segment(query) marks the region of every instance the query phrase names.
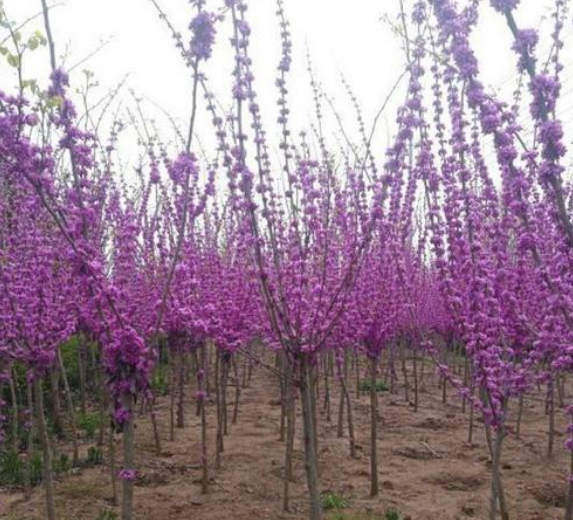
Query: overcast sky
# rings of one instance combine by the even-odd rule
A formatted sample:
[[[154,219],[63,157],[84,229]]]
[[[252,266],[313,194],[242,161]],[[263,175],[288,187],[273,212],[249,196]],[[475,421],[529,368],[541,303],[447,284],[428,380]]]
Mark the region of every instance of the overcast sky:
[[[291,105],[296,129],[304,128],[312,117],[312,98],[306,68],[306,53],[308,47],[316,75],[325,90],[335,101],[338,111],[350,127],[353,123],[353,112],[338,79],[342,73],[355,91],[369,124],[405,65],[399,39],[384,19],[397,20],[399,0],[283,0],[292,27],[294,68],[291,77]],[[149,0],[65,0],[61,3],[57,3],[51,14],[59,61],[64,55],[67,68],[81,61],[105,41],[108,45],[71,73],[73,82],[81,82],[83,67],[94,71],[103,92],[117,84],[127,75],[127,86],[143,98],[155,102],[184,124],[188,118],[191,78],[173,44],[171,37]],[[257,76],[256,84],[267,128],[274,123],[277,113],[274,80],[280,53],[280,44],[274,0],[249,0],[248,18],[253,29],[252,54]],[[479,27],[473,38],[481,63],[483,82],[509,95],[517,77],[508,29],[499,15],[483,0]],[[216,51],[207,68],[207,74],[213,89],[222,102],[229,103],[231,56],[229,49],[229,24],[220,26]],[[564,54],[566,63],[564,97],[561,106],[563,118],[570,125],[573,115],[573,53],[571,49],[573,26],[569,21],[564,31],[568,46]],[[551,0],[522,0],[517,16],[520,27],[537,27],[543,23],[543,16],[550,13]],[[158,0],[184,36],[193,12],[187,0]],[[40,11],[41,0],[4,0],[5,9],[12,20],[22,21]],[[45,48],[24,64],[26,77],[46,78],[48,57]],[[377,146],[382,147],[389,141],[396,105],[402,98],[397,94],[378,132]],[[2,88],[15,73],[2,64],[0,70]],[[205,113],[199,123],[199,132],[212,132]],[[550,25],[545,21],[543,47],[548,48]],[[43,26],[39,18],[27,26],[26,32]],[[210,0],[207,8],[221,5]]]

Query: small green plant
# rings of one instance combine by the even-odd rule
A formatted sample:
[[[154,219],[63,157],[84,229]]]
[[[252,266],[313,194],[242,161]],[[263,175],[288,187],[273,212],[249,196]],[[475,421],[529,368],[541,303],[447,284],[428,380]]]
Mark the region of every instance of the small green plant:
[[[43,476],[43,461],[42,454],[37,451],[33,453],[31,458],[28,463],[17,453],[12,450],[0,453],[0,486],[20,486],[29,483],[34,486],[38,485],[42,482]],[[70,467],[69,455],[61,453],[59,457],[54,457],[54,471],[56,475],[60,475],[69,471]]]
[[[376,392],[380,393],[389,391],[389,388],[383,380],[376,380],[375,382]],[[359,388],[361,392],[369,392],[371,389],[371,379],[365,379],[360,382]]]
[[[69,385],[73,392],[79,388],[80,374],[80,370],[79,351],[81,342],[86,340],[80,335],[75,335],[60,345],[60,349],[63,363],[66,368],[66,373]]]
[[[333,492],[327,492],[322,495],[321,503],[324,510],[342,510],[348,506],[348,501],[343,495]]]
[[[96,520],[118,520],[119,516],[118,518],[118,514],[108,509],[104,510],[100,511],[97,517],[96,516]]]
[[[98,447],[93,446],[88,449],[88,454],[86,464],[88,466],[95,466],[103,464],[103,454],[102,449]]]
[[[384,518],[386,520],[402,520],[402,518],[398,511],[392,508],[386,510]]]
[[[56,474],[62,474],[66,473],[70,470],[71,466],[69,456],[65,453],[61,453],[59,457],[55,459],[54,469]]]
[[[153,373],[151,385],[156,395],[167,395],[169,388],[169,379],[167,371],[167,366],[161,364],[157,365]]]
[[[40,452],[34,452],[30,461],[29,467],[30,477],[30,483],[35,486],[41,484],[43,477],[43,463],[42,456]]]
[[[84,430],[88,438],[94,438],[98,429],[101,424],[101,418],[99,414],[95,413],[86,412],[84,413],[80,413],[78,417],[78,426],[83,430]]]
[[[10,450],[5,452],[0,453],[0,485],[5,486],[14,486],[23,484],[25,480],[25,467],[17,452]]]

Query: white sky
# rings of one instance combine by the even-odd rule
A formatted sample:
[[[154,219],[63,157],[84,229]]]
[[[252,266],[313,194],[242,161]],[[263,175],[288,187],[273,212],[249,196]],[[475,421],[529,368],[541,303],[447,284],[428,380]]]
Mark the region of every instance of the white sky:
[[[316,75],[326,91],[336,99],[337,109],[353,131],[354,114],[338,78],[342,72],[356,92],[368,125],[403,69],[404,61],[399,39],[384,20],[384,15],[396,20],[399,0],[284,0],[292,30],[294,68],[290,77],[291,105],[295,124],[292,130],[299,130],[313,118],[312,98],[306,68],[306,45],[310,50]],[[185,125],[188,117],[190,92],[190,73],[184,66],[167,29],[159,18],[149,0],[64,0],[51,14],[58,55],[65,54],[68,67],[83,59],[98,47],[101,41],[110,39],[109,45],[72,73],[72,83],[82,81],[81,68],[88,68],[95,72],[103,93],[129,74],[127,85],[143,98],[153,100]],[[267,130],[271,133],[277,114],[274,82],[280,49],[274,0],[250,0],[248,18],[253,30],[251,50],[257,76],[256,85]],[[481,60],[482,78],[486,84],[501,87],[505,94],[510,94],[515,82],[515,55],[511,52],[509,32],[500,15],[492,11],[488,0],[483,0],[482,18],[473,40]],[[216,51],[206,70],[213,89],[226,105],[229,101],[231,55],[228,49],[229,25],[227,21],[220,29]],[[573,26],[570,15],[564,31],[568,46],[565,51],[564,96],[561,106],[564,120],[570,125],[573,115],[573,53],[571,49]],[[543,14],[549,12],[552,0],[522,0],[517,16],[520,27],[540,26]],[[193,14],[187,0],[158,0],[183,35]],[[4,6],[10,18],[19,23],[41,9],[40,0],[4,0]],[[396,106],[403,96],[397,95],[380,126],[376,146],[379,159],[383,157],[383,148],[389,140]],[[42,49],[28,62],[24,61],[25,77],[46,78],[48,60],[47,49]],[[212,127],[203,111],[198,122],[200,134],[212,134]],[[0,67],[0,87],[5,89],[12,71],[4,63]],[[550,25],[545,21],[542,48],[548,48]],[[44,28],[39,17],[25,29]],[[207,8],[219,6],[224,2],[209,0]],[[332,121],[331,132],[338,132]]]

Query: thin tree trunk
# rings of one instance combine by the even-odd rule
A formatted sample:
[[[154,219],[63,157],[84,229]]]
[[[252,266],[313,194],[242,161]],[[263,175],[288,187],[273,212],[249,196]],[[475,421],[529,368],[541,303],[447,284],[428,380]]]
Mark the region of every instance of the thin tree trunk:
[[[413,368],[414,390],[414,412],[418,412],[419,406],[419,392],[418,369],[418,355],[417,348],[413,347]]]
[[[209,481],[207,442],[207,429],[206,402],[208,393],[206,381],[206,375],[207,356],[206,347],[204,344],[201,348],[201,362],[202,370],[198,374],[198,380],[200,408],[201,428],[201,444],[202,466],[202,494],[207,494]]]
[[[355,370],[356,380],[356,395],[359,396],[360,394],[360,388],[361,384],[360,379],[360,368],[358,352],[354,351]]]
[[[243,389],[247,387],[247,382],[248,366],[249,362],[247,356],[244,356],[243,364],[243,368],[242,387]]]
[[[284,442],[286,437],[287,405],[287,382],[286,378],[282,377],[279,380],[280,400],[281,412],[280,417],[279,440],[280,442]],[[285,354],[282,352],[277,352],[277,365],[281,373],[285,373],[287,370],[288,361]]]
[[[115,506],[118,501],[117,485],[116,464],[116,454],[114,434],[114,430],[113,426],[110,421],[109,428],[109,437],[108,442],[110,465],[110,471],[112,490],[112,501]]]
[[[157,399],[155,390],[152,390],[152,394],[150,400],[150,416],[151,420],[154,439],[155,451],[157,456],[160,456],[162,451],[161,446],[161,438],[157,421],[156,410],[156,401]]]
[[[468,385],[469,369],[469,361],[466,355],[464,362],[464,378],[463,376],[464,387],[466,387],[466,389]],[[467,397],[464,395],[462,399],[462,413],[466,414]]]
[[[405,394],[404,395],[406,403],[410,403],[410,386],[407,368],[406,359],[406,341],[401,341],[401,360],[402,370],[404,381],[404,390]]]
[[[329,360],[330,352],[326,353],[324,372],[324,385],[325,389],[324,400],[324,407],[326,411],[326,418],[327,422],[331,422],[331,398],[330,394],[329,373],[329,366],[328,362]]]
[[[497,520],[497,504],[499,503],[502,520],[508,520],[509,517],[506,509],[504,493],[503,492],[501,468],[502,450],[503,442],[505,434],[503,426],[501,426],[496,430],[495,441],[493,445],[492,468],[492,478],[489,511],[489,520]]]
[[[87,357],[86,354],[86,339],[82,334],[79,339],[78,352],[79,378],[79,386],[80,406],[80,410],[82,414],[86,414],[86,367],[85,365]]]
[[[342,439],[343,435],[343,429],[344,415],[345,401],[346,395],[343,386],[344,370],[346,367],[347,360],[346,351],[344,353],[344,367],[338,366],[341,362],[337,361],[337,367],[339,372],[338,376],[340,385],[340,392],[338,413],[337,430],[337,437]]]
[[[295,431],[296,411],[296,403],[294,393],[294,388],[291,381],[292,380],[293,370],[288,360],[285,360],[285,367],[286,372],[284,377],[286,392],[285,391],[286,407],[286,434],[285,457],[285,469],[283,487],[283,511],[289,512],[290,483],[293,479],[293,458]]]
[[[9,382],[10,396],[12,404],[12,415],[11,434],[11,438],[12,448],[15,454],[18,454],[19,450],[19,406],[16,392],[14,371],[10,368],[10,378]],[[0,392],[0,396],[2,395]]]
[[[232,362],[234,372],[235,390],[235,398],[234,403],[232,420],[232,424],[237,424],[238,419],[239,405],[241,392],[239,371],[237,357],[233,355]]]
[[[29,490],[33,487],[34,483],[32,480],[32,462],[34,454],[34,433],[36,429],[35,410],[33,395],[33,386],[30,382],[26,382],[26,397],[28,409],[29,428],[27,433],[27,456],[28,460],[27,469],[27,481]]]
[[[99,431],[97,445],[101,447],[104,443],[107,416],[110,415],[109,405],[110,401],[108,392],[102,384],[100,392],[99,406],[100,420]],[[113,416],[112,412],[111,416]]]
[[[342,377],[341,383],[343,395],[345,398],[347,409],[347,413],[348,431],[349,439],[350,455],[352,458],[356,458],[356,447],[354,431],[353,419],[352,408],[352,404],[350,396],[344,376]]]
[[[50,386],[51,392],[52,418],[55,434],[60,437],[64,435],[64,429],[62,423],[62,416],[59,385],[60,381],[60,374],[58,369],[58,365],[54,365],[50,372]]]
[[[305,466],[309,493],[310,513],[309,520],[321,520],[322,516],[320,497],[320,488],[318,468],[318,453],[316,452],[315,435],[315,426],[313,408],[313,402],[315,399],[311,369],[310,359],[305,355],[302,360],[302,379],[300,387],[303,420],[304,434],[305,458]]]
[[[566,510],[564,520],[573,520],[573,459],[573,449],[570,449],[570,456],[569,454],[570,461],[569,465],[570,469],[569,473],[567,499],[566,506]]]
[[[371,428],[370,458],[371,466],[371,485],[370,496],[373,497],[377,496],[379,491],[378,476],[377,453],[377,394],[376,381],[378,360],[374,357],[370,359],[370,377],[371,381],[370,388],[370,398]]]
[[[135,470],[135,434],[134,399],[132,395],[124,395],[122,399],[122,404],[129,414],[129,418],[123,426],[123,466],[124,470]],[[121,509],[122,515],[122,520],[134,520],[133,504],[134,488],[134,481],[130,479],[122,479],[122,505]]]
[[[564,408],[565,392],[565,375],[560,373],[557,377],[558,402],[558,406],[561,408]]]
[[[420,381],[420,385],[422,386],[422,390],[426,389],[425,388],[424,383],[425,385],[425,363],[426,353],[424,349],[422,352],[421,360]]]
[[[70,420],[72,432],[73,456],[73,461],[72,463],[75,468],[79,463],[79,458],[77,426],[76,414],[71,390],[67,376],[60,349],[58,347],[57,352],[59,369],[64,386],[65,395],[67,403],[68,412],[70,415]]]
[[[548,443],[547,454],[548,458],[552,458],[554,450],[555,426],[555,381],[552,375],[550,381],[548,382],[547,395],[549,410],[549,422]]]
[[[318,421],[317,404],[320,399],[319,383],[320,377],[316,370],[314,370],[314,366],[318,367],[318,363],[317,365],[312,365],[309,367],[309,371],[310,380],[314,382],[314,386],[316,389],[316,396],[311,400],[311,404],[313,432],[314,450],[317,455],[317,461],[319,452],[318,447]],[[320,479],[320,468],[317,462],[317,471]]]
[[[518,407],[518,413],[516,427],[516,438],[519,439],[521,438],[521,427],[523,414],[524,404],[524,396],[522,393],[519,398]]]
[[[474,396],[475,392],[475,383],[472,372],[471,367],[470,368],[470,396],[472,400],[470,400],[470,410],[468,432],[468,443],[471,445],[473,442],[474,422],[475,408],[472,401]]]
[[[182,349],[179,353],[179,364],[177,374],[177,393],[178,397],[177,402],[177,407],[176,424],[177,428],[184,428],[185,426],[184,402],[185,396],[185,355]]]
[[[228,435],[228,418],[227,395],[228,383],[230,368],[230,353],[224,351],[222,359],[223,360],[222,369],[222,406],[223,428],[223,435],[226,436]]]
[[[395,344],[391,343],[389,352],[390,356],[389,362],[390,376],[390,394],[397,394],[397,383],[398,381],[396,368],[395,351]]]
[[[36,404],[38,432],[43,454],[43,477],[45,492],[47,520],[56,520],[55,497],[53,475],[53,466],[52,453],[45,420],[43,399],[42,384],[40,379],[36,378],[33,384]]]
[[[218,351],[215,360],[215,371],[214,375],[215,381],[216,411],[217,419],[216,442],[216,453],[215,467],[219,470],[221,461],[221,453],[223,450],[223,423],[221,397],[221,377],[220,373],[221,369],[220,355]]]

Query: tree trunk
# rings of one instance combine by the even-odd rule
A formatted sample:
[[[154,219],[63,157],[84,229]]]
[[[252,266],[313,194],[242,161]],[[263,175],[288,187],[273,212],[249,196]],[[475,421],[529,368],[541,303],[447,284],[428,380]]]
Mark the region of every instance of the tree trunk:
[[[571,448],[569,457],[570,461],[569,467],[570,467],[568,483],[568,489],[566,506],[566,510],[564,520],[573,520],[573,459],[573,449]]]
[[[215,462],[215,467],[219,470],[221,461],[221,454],[223,450],[223,418],[222,407],[221,384],[221,374],[222,368],[221,355],[217,351],[215,359],[215,371],[214,375],[215,383],[216,411],[217,420]]]
[[[234,403],[232,420],[232,424],[237,424],[238,419],[239,405],[241,392],[239,371],[237,357],[233,356],[232,360],[232,364],[234,373],[235,391],[235,398]]]
[[[170,403],[169,412],[169,421],[170,441],[174,442],[175,438],[175,421],[176,411],[175,413],[176,405],[176,389],[177,375],[173,358],[174,358],[174,353],[170,348],[168,351],[169,391],[169,405]]]
[[[343,386],[343,379],[345,378],[347,369],[347,352],[345,349],[343,353],[344,358],[342,364],[340,361],[338,357],[336,362],[340,387],[339,407],[338,411],[337,432],[337,437],[342,439],[343,435],[344,412],[346,395]],[[340,366],[341,364],[344,366]]]
[[[552,374],[549,383],[548,381],[547,395],[549,411],[549,424],[548,441],[547,454],[548,458],[552,458],[554,450],[555,426],[555,380]]]
[[[222,358],[223,362],[222,369],[222,406],[223,428],[223,435],[226,436],[228,435],[228,417],[227,394],[228,384],[230,368],[230,353],[225,351]]]
[[[378,478],[377,453],[377,390],[376,386],[377,368],[378,360],[374,357],[370,359],[370,377],[371,381],[370,388],[370,401],[371,423],[371,443],[370,447],[371,477],[371,485],[370,496],[373,497],[377,496],[379,491]]]
[[[151,392],[150,405],[150,416],[151,420],[154,439],[155,451],[157,456],[161,456],[161,438],[157,421],[156,410],[156,392],[152,388]]]
[[[53,466],[52,453],[45,420],[43,399],[42,384],[40,379],[36,378],[33,384],[36,404],[38,432],[42,448],[43,456],[43,476],[45,492],[47,520],[56,520],[55,501],[53,474]]]
[[[60,375],[57,363],[52,368],[50,372],[50,387],[51,391],[52,419],[55,434],[59,437],[62,437],[64,433],[64,429],[62,423],[62,416],[59,385],[60,381]]]
[[[406,403],[410,403],[410,384],[408,375],[406,355],[406,340],[402,341],[400,346],[401,348],[401,365],[404,382],[404,396]]]
[[[109,457],[111,478],[112,492],[112,501],[115,506],[117,503],[117,495],[118,497],[117,488],[116,461],[115,439],[114,436],[114,428],[110,421],[108,445],[109,451]]]
[[[11,435],[12,448],[15,454],[18,454],[19,450],[19,407],[15,383],[14,371],[10,368],[10,377],[9,384],[10,394],[12,405],[12,412]],[[0,392],[0,396],[2,395]]]
[[[419,392],[418,369],[418,353],[416,347],[413,347],[413,368],[414,390],[414,412],[418,412],[419,406]]]
[[[178,393],[177,408],[177,415],[176,424],[177,428],[184,428],[185,426],[184,406],[185,392],[185,355],[183,351],[180,351],[178,359],[179,359],[179,364],[177,374],[177,389]]]
[[[358,353],[355,350],[354,355],[355,368],[356,382],[356,395],[359,396],[360,394],[360,388],[361,384],[360,377],[360,366]]]
[[[499,502],[501,514],[502,520],[508,520],[509,517],[506,508],[504,495],[503,491],[501,469],[502,449],[505,433],[502,425],[496,430],[495,440],[493,444],[492,463],[492,475],[491,490],[489,510],[489,520],[497,520],[497,505]]]
[[[347,413],[348,431],[349,439],[350,455],[352,458],[356,458],[356,447],[354,431],[353,419],[352,408],[352,404],[350,396],[344,376],[342,377],[341,383],[343,394],[344,395],[347,408]]]
[[[57,351],[59,370],[63,381],[68,410],[70,416],[70,420],[72,432],[73,456],[73,460],[72,463],[75,468],[79,463],[79,455],[77,435],[77,423],[75,409],[71,390],[67,376],[60,349],[58,347]]]
[[[325,389],[324,398],[324,408],[326,412],[326,418],[327,422],[331,422],[331,400],[330,396],[329,373],[329,367],[328,362],[330,354],[328,351],[324,360],[324,385]]]
[[[524,404],[524,396],[522,393],[519,397],[518,408],[518,413],[515,433],[517,439],[521,439],[521,427],[523,414]]]
[[[316,450],[316,442],[315,429],[316,425],[314,421],[315,417],[313,410],[315,397],[313,386],[312,369],[310,360],[307,354],[303,356],[302,363],[302,378],[300,386],[304,434],[305,458],[305,464],[310,506],[310,520],[321,520],[322,516],[320,497],[320,488],[318,468],[318,454]]]
[[[80,406],[80,410],[82,414],[86,414],[86,366],[85,366],[87,358],[86,353],[86,339],[82,334],[79,339],[78,352],[79,378],[79,386]]]
[[[207,423],[206,410],[207,390],[206,375],[207,356],[206,347],[204,344],[201,348],[201,362],[202,370],[198,374],[198,384],[199,392],[198,392],[200,408],[201,428],[201,444],[202,466],[202,494],[206,494],[208,490],[209,479],[208,466],[207,439]]]
[[[279,380],[280,402],[281,409],[279,433],[279,441],[284,443],[286,436],[287,395],[287,387],[288,383],[286,377],[281,377]],[[288,361],[285,354],[282,352],[277,352],[277,361],[276,365],[281,373],[286,373]]]
[[[135,434],[134,399],[132,395],[124,395],[122,399],[122,405],[129,413],[129,420],[123,426],[123,468],[127,470],[135,470]],[[122,520],[134,520],[133,504],[134,488],[134,481],[129,479],[123,479],[122,484],[122,505],[121,509],[122,515]]]
[[[28,409],[29,426],[27,434],[27,476],[27,483],[30,490],[33,486],[32,475],[32,463],[34,452],[34,432],[36,428],[35,409],[33,395],[33,386],[30,382],[26,382],[26,397]]]
[[[293,479],[293,459],[296,413],[296,404],[292,382],[293,371],[287,359],[285,365],[286,375],[285,379],[286,419],[286,435],[285,458],[285,469],[283,487],[283,511],[289,512],[289,493],[290,483]]]

